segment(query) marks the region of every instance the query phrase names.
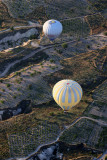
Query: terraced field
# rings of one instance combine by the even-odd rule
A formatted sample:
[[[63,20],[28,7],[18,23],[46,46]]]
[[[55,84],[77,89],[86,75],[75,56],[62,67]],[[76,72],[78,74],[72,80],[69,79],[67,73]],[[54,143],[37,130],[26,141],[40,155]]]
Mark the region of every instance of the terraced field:
[[[94,147],[98,142],[98,140],[102,130],[102,127],[97,124],[94,122],[87,120],[83,119],[85,120],[80,120],[76,125],[72,127],[68,130],[64,132],[64,133],[60,138],[60,140],[69,144],[75,144],[79,142],[79,143],[83,143],[88,144],[88,146]],[[106,141],[104,145],[105,147],[106,143]]]
[[[106,80],[100,85],[99,86],[95,91],[94,91],[92,96],[94,100],[93,103],[88,106],[84,114],[94,118],[97,119],[99,119],[107,121],[107,107],[106,109],[107,103],[106,101],[107,97],[106,99],[107,91],[107,80]]]
[[[89,35],[90,33],[90,29],[88,24],[86,23],[88,22],[85,22],[84,18],[74,18],[76,19],[64,20],[61,21],[63,26],[63,33],[67,33],[71,36],[77,37],[76,36],[80,37],[84,37]]]
[[[99,13],[98,14],[86,16],[86,18],[85,18],[87,22],[88,23],[91,30],[91,34],[96,34],[101,32],[105,30],[106,30],[107,24],[107,23],[104,17]]]

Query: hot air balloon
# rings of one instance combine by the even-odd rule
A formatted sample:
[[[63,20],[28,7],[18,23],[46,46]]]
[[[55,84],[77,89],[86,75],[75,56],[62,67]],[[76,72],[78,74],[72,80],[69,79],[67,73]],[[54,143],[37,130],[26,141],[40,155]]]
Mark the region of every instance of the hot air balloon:
[[[43,31],[46,36],[52,41],[55,39],[61,34],[62,30],[62,25],[59,21],[52,19],[53,20],[49,20],[44,23],[43,27]]]
[[[62,80],[55,84],[55,86],[53,88],[52,94],[54,99],[59,106],[65,111],[68,111],[69,110],[77,104],[78,104],[82,97],[83,91],[82,93],[82,89],[81,87],[76,81],[70,80],[66,79],[68,80]]]

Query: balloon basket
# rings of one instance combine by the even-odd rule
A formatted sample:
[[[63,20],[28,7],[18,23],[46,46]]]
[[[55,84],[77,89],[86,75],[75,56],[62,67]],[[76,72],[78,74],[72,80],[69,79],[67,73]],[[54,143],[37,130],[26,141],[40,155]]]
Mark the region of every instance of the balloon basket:
[[[64,113],[67,114],[68,112],[68,110],[64,110]]]

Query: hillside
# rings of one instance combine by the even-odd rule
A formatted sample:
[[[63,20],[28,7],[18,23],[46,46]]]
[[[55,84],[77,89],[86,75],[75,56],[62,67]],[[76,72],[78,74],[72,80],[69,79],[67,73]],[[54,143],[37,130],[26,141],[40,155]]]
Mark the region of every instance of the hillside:
[[[72,154],[67,157],[69,158],[75,158],[81,156],[84,160],[88,157],[90,160],[102,153],[106,150],[107,146],[107,100],[107,37],[106,4],[104,0],[25,0],[0,0],[0,160],[11,158],[23,157],[33,153],[41,145],[60,142],[68,147],[72,146],[84,146],[83,150],[79,151],[77,157],[76,150],[73,152],[66,151]],[[53,99],[52,92],[53,86],[62,79],[71,79],[78,82],[81,86],[83,90],[83,95],[80,103],[67,112],[64,112]],[[52,42],[45,36],[42,30],[44,22],[49,19],[57,19],[63,24],[63,30],[61,35]],[[37,160],[34,156],[32,159]]]
[[[33,109],[33,111],[29,114],[24,114],[17,116],[5,121],[0,122],[0,132],[2,140],[1,149],[2,154],[1,158],[5,157],[9,157],[9,153],[7,141],[7,135],[24,132],[27,131],[28,128],[32,128],[36,126],[41,120],[43,121],[47,120],[60,125],[60,129],[61,127],[62,129],[64,124],[69,124],[77,117],[83,114],[89,104],[92,103],[94,96],[92,99],[92,93],[95,88],[105,80],[105,74],[103,73],[104,69],[104,68],[100,66],[104,66],[104,58],[102,57],[106,56],[106,48],[101,49],[101,50],[84,53],[81,54],[75,57],[66,59],[61,61],[61,65],[63,66],[63,69],[52,74],[44,77],[44,82],[45,82],[41,88],[40,89],[38,85],[38,94],[36,98],[40,96],[40,98],[46,96],[46,90],[42,89],[44,88],[47,83],[47,87],[48,89],[50,84],[51,88],[51,91],[50,88],[48,94],[50,95],[51,94],[52,86],[58,81],[65,78],[69,78],[75,80],[81,84],[83,88],[84,92],[84,94],[82,100],[68,115],[64,114],[60,107],[58,107],[56,103],[53,101],[48,102],[41,105],[32,105]],[[42,91],[44,90],[44,93],[41,93],[41,89]],[[33,90],[34,86],[31,90],[32,92]],[[10,90],[12,89],[10,85]],[[13,83],[13,80],[10,81]],[[43,80],[40,82],[39,83],[43,82]],[[31,100],[31,96],[30,94],[30,98]],[[99,60],[100,57],[100,62]],[[98,69],[100,68],[101,70]],[[36,76],[35,74],[34,77]],[[99,132],[100,134],[100,129]]]

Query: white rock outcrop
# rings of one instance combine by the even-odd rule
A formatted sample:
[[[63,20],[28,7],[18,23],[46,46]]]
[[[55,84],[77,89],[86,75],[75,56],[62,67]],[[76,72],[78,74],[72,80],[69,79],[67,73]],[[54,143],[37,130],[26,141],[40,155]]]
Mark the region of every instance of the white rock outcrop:
[[[38,34],[38,32],[36,28],[31,28],[33,29],[30,29],[24,33],[21,34],[19,30],[15,35],[11,36],[7,36],[0,40],[0,45],[1,43],[5,43],[9,41],[10,41],[14,42],[18,40],[26,37],[27,38],[29,38],[31,35]]]

